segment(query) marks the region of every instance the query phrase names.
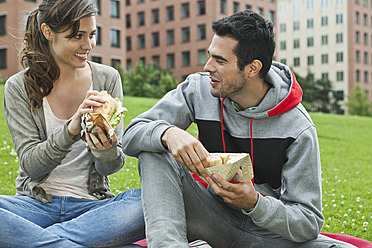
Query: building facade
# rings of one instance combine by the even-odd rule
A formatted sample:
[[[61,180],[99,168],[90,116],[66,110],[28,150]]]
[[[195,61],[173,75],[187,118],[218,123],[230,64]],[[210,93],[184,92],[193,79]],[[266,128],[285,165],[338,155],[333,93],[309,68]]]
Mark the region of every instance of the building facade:
[[[274,21],[276,10],[276,3],[272,0],[259,0],[255,1],[245,0],[236,1],[232,0],[195,0],[173,1],[147,0],[127,0],[125,8],[126,38],[125,36],[126,50],[126,70],[131,70],[140,59],[145,65],[152,61],[158,64],[164,69],[172,71],[174,76],[181,80],[191,73],[202,71],[207,58],[207,50],[213,35],[213,32],[211,27],[212,21],[245,9],[251,9],[258,12],[266,18]]]
[[[333,89],[337,91],[345,101],[347,96],[357,83],[366,91],[372,100],[372,0],[278,0],[277,47],[277,56],[278,60],[292,67],[295,72],[302,76],[306,76],[310,72],[313,76],[315,80],[320,79],[329,79],[332,83]]]
[[[97,44],[90,54],[90,59],[103,64],[114,66],[118,64],[125,70],[132,70],[140,59],[145,64],[152,62],[159,64],[164,69],[171,71],[180,81],[187,75],[202,70],[207,58],[206,53],[213,35],[211,24],[213,20],[229,15],[240,10],[251,9],[261,14],[267,19],[275,20],[276,14],[276,0],[185,0],[181,1],[175,0],[166,1],[156,0],[95,0],[99,9],[99,13],[96,18],[97,22]],[[0,0],[0,75],[7,78],[21,69],[18,58],[18,52],[21,46],[25,24],[29,12],[36,7],[43,0]]]

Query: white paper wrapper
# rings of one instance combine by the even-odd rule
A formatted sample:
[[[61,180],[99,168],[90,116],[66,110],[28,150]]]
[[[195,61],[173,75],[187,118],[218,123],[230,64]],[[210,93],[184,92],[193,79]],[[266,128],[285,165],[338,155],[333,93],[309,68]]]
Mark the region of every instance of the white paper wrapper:
[[[210,167],[206,168],[207,174],[213,179],[212,175],[217,174],[227,181],[229,181],[233,179],[237,182],[246,182],[250,181],[254,177],[252,165],[249,153],[229,153],[229,161],[225,164]],[[219,156],[224,153],[211,153],[210,156]],[[240,176],[236,175],[238,169],[242,169],[242,175]]]

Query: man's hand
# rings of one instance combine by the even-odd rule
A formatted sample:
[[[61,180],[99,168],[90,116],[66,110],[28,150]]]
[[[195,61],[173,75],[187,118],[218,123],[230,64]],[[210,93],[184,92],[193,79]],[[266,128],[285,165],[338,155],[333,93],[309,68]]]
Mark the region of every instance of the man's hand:
[[[255,207],[257,203],[258,199],[258,194],[254,188],[251,181],[235,184],[225,181],[219,174],[214,174],[213,177],[221,186],[221,187],[209,177],[206,177],[208,184],[212,187],[216,194],[222,197],[225,202],[233,205],[237,207],[248,211]],[[239,169],[239,172],[242,173]]]
[[[186,131],[176,127],[171,127],[165,131],[161,139],[163,144],[171,153],[174,157],[183,167],[199,176],[207,175],[204,168],[210,166],[206,159],[209,155],[208,151],[204,148],[202,144],[196,138]]]

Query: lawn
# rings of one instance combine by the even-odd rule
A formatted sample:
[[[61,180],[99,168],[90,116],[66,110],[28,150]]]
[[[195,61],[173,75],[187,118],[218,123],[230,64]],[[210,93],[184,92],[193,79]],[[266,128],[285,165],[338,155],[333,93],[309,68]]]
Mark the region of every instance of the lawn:
[[[322,231],[332,233],[341,233],[372,241],[372,233],[371,229],[372,219],[372,118],[311,113],[313,120],[317,127],[321,152],[323,191],[323,213],[325,217],[325,224]],[[0,131],[1,135],[0,150],[0,194],[15,194],[14,182],[18,172],[19,162],[14,150],[11,139],[5,120],[1,103],[0,112]],[[132,188],[140,188],[140,183],[137,168],[137,159],[128,157],[124,168],[119,172],[110,176],[111,188],[116,193]],[[124,103],[128,110],[125,114],[125,125],[126,127],[132,118],[145,111],[155,104],[157,99],[130,97],[125,96]],[[196,128],[193,124],[188,130],[196,136]],[[4,87],[0,84],[0,96],[2,101]]]

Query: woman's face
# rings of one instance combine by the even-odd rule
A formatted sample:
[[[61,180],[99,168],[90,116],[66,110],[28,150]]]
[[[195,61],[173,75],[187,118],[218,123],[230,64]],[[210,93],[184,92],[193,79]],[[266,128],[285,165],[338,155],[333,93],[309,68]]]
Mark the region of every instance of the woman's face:
[[[91,50],[95,47],[96,43],[95,35],[97,31],[96,28],[96,20],[94,16],[91,16],[80,19],[80,27],[78,32],[75,37],[67,38],[68,35],[71,34],[71,29],[61,33],[53,33],[50,42],[50,46],[51,52],[59,67],[85,68],[86,64],[87,58]]]

